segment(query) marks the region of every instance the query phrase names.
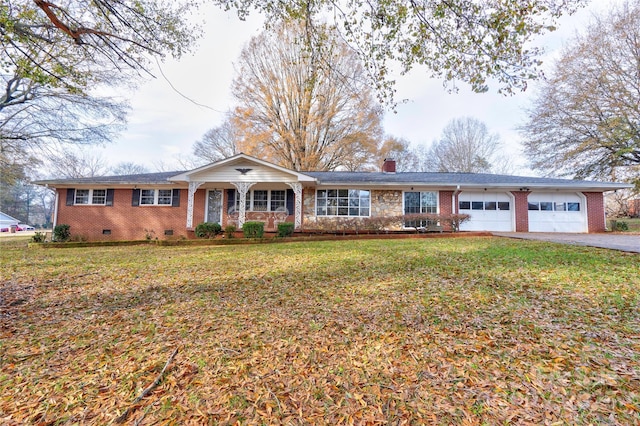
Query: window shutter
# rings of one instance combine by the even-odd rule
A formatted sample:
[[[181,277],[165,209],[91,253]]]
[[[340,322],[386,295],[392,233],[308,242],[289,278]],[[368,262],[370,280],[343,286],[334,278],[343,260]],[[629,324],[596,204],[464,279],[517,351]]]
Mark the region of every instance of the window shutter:
[[[235,193],[236,193],[234,189],[228,189],[227,192],[227,212],[231,211],[231,209],[235,207]]]
[[[180,205],[180,194],[181,190],[179,189],[173,189],[172,192],[172,207],[179,207]]]
[[[286,194],[286,208],[288,212],[289,216],[295,214],[295,209],[294,205],[295,201],[295,195],[293,190],[291,189],[287,189]]]
[[[140,189],[133,189],[132,192],[132,206],[139,206],[140,200]]]
[[[69,188],[67,189],[66,198],[66,205],[68,206],[72,206],[74,205],[75,193],[75,189],[73,188]]]
[[[106,192],[106,206],[113,206],[114,200],[114,189],[107,189]]]

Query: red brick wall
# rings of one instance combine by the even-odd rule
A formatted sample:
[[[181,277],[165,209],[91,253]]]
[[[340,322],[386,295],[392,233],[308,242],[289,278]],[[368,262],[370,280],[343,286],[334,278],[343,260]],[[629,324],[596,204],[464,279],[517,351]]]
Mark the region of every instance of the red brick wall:
[[[108,240],[142,240],[149,234],[153,239],[193,238],[193,232],[188,232],[186,228],[186,216],[188,201],[188,189],[181,189],[180,198],[180,206],[176,207],[168,206],[145,206],[135,207],[131,205],[132,197],[132,189],[115,189],[113,206],[93,206],[89,205],[71,206],[66,205],[66,189],[59,190],[57,224],[69,224],[72,238],[79,238],[91,241]],[[205,191],[201,190],[195,194],[194,205],[194,226],[204,220],[204,205]],[[165,230],[173,230],[173,236],[165,236]],[[103,230],[112,230],[110,235],[103,234]]]
[[[588,226],[588,233],[602,232],[606,232],[606,222],[604,206],[604,197],[602,192],[584,192],[583,194],[586,198],[586,203]]]
[[[439,191],[439,213],[443,215],[454,214],[453,203],[453,191]],[[445,223],[443,227],[444,231],[451,231],[451,225]]]
[[[511,191],[515,198],[514,204],[516,227],[516,232],[529,232],[529,227],[528,218],[529,214],[528,209],[528,198],[529,192],[525,191]]]

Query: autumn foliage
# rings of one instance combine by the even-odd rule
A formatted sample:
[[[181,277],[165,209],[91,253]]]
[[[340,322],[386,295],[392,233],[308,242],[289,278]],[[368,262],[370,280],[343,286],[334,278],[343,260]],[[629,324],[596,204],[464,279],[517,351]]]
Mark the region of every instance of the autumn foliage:
[[[640,420],[640,368],[639,255],[597,249],[485,237],[477,238],[344,241],[213,247],[173,247],[144,246],[38,250],[3,244],[0,251],[0,424],[113,424],[120,416],[128,424],[635,424]]]

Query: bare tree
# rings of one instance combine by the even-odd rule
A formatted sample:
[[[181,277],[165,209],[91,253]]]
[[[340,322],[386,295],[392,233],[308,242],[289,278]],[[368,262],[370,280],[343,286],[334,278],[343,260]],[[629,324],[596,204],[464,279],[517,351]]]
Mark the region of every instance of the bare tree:
[[[577,35],[564,51],[540,89],[528,113],[528,119],[521,129],[525,142],[526,153],[533,167],[543,173],[570,176],[577,178],[625,178],[630,181],[637,180],[640,185],[640,0],[622,3],[603,16],[595,17],[584,33]]]
[[[239,147],[240,141],[242,136],[237,128],[232,116],[229,113],[224,122],[219,126],[208,130],[203,136],[201,140],[196,142],[193,147],[193,154],[198,157],[209,162],[213,162],[230,157],[240,152]]]
[[[106,175],[109,169],[107,164],[103,157],[97,154],[87,150],[76,149],[66,151],[51,157],[49,162],[50,166],[50,172],[56,176],[66,178],[78,178],[102,176]]]
[[[121,100],[94,95],[96,87],[130,86],[143,74],[150,74],[151,57],[160,58],[168,54],[178,58],[199,34],[197,27],[187,20],[186,12],[193,6],[190,2],[166,2],[159,0],[142,0],[135,2],[123,0],[4,0],[0,6],[0,132],[1,153],[0,173],[5,173],[23,157],[35,161],[70,144],[97,144],[109,142],[124,123],[128,105]]]
[[[132,162],[120,162],[107,170],[110,175],[120,176],[139,174],[148,173],[149,171],[147,167],[143,165]]]
[[[419,166],[418,159],[410,145],[409,140],[398,138],[391,136],[387,136],[378,149],[376,158],[378,166],[387,158],[393,158],[396,162],[396,171],[401,172],[418,171]]]
[[[295,170],[332,170],[340,167],[357,168],[351,161],[356,156],[368,152],[373,153],[382,134],[381,121],[382,111],[363,80],[363,68],[354,52],[338,38],[330,28],[326,28],[322,38],[308,40],[304,27],[293,23],[283,23],[272,30],[253,38],[241,53],[232,90],[240,104],[234,114],[243,136],[239,145],[242,151],[249,154],[259,152],[262,157]],[[369,163],[370,155],[362,155],[362,167]]]
[[[433,171],[444,172],[491,173],[506,173],[512,168],[509,158],[501,153],[502,143],[498,134],[490,134],[485,124],[479,120],[469,117],[452,119],[443,130],[440,140],[435,142],[430,148],[427,160],[429,169]]]

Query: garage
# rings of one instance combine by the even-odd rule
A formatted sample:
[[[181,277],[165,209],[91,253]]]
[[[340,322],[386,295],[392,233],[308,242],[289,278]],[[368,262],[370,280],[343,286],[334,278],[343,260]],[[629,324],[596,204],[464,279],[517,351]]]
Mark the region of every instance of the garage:
[[[461,230],[466,231],[490,231],[511,232],[515,230],[514,225],[513,202],[511,194],[503,192],[463,192],[458,195],[458,210],[460,214],[469,214],[471,219],[461,225]]]
[[[588,232],[586,200],[580,193],[539,192],[541,193],[533,192],[528,196],[528,219],[530,232],[562,232],[577,233]]]

